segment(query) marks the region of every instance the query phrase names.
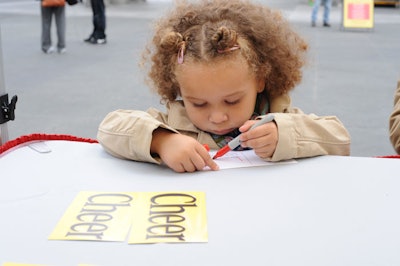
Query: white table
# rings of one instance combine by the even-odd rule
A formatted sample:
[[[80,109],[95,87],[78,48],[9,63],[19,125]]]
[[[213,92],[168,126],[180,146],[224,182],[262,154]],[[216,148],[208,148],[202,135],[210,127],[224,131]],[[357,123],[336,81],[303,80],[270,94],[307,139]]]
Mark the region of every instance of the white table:
[[[8,261],[24,263],[73,266],[82,263],[101,266],[138,265],[219,265],[318,266],[343,265],[400,265],[400,160],[392,159],[326,156],[300,160],[296,163],[269,166],[178,174],[169,169],[151,164],[116,159],[105,153],[99,144],[62,141],[46,141],[51,153],[41,154],[26,146],[13,150],[0,158],[0,264]],[[206,192],[209,241],[204,243],[129,245],[125,242],[63,241],[46,240],[78,192],[85,191],[202,191]]]

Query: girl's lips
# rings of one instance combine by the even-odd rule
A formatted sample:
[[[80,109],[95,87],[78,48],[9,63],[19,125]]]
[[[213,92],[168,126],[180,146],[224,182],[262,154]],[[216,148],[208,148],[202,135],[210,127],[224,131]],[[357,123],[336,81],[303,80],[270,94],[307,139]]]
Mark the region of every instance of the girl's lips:
[[[215,134],[220,135],[224,135],[232,131],[234,129],[227,129],[223,130],[219,130],[213,131]]]

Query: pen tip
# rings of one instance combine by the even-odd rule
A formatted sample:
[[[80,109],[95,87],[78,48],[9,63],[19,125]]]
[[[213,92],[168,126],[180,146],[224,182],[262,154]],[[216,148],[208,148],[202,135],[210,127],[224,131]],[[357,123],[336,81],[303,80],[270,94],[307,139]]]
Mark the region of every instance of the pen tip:
[[[230,147],[227,145],[225,146],[219,150],[217,152],[213,157],[212,159],[215,159],[220,157],[227,153],[229,150],[230,152]]]

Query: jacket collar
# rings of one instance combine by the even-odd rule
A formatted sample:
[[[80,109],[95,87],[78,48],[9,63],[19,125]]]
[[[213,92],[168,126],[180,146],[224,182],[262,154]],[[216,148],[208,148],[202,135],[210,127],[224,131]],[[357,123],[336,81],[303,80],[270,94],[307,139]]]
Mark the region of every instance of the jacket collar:
[[[291,104],[291,100],[288,94],[284,94],[282,95],[276,96],[271,98],[270,101],[270,112],[273,113],[281,113],[288,112],[288,108],[289,109]]]

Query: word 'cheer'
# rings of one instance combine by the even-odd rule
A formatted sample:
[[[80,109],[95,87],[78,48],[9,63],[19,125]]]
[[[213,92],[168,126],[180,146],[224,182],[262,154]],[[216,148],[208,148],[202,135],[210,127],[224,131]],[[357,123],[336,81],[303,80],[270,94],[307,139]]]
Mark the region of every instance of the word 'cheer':
[[[196,203],[196,199],[193,195],[178,193],[167,193],[154,196],[150,200],[150,208],[148,221],[150,222],[150,225],[147,229],[146,239],[153,239],[157,238],[162,239],[170,239],[174,238],[180,241],[185,241],[185,237],[184,233],[186,229],[183,222],[185,221],[186,208],[197,207]]]
[[[104,232],[108,229],[107,223],[111,222],[114,218],[114,215],[118,208],[130,207],[133,199],[130,195],[114,193],[109,193],[105,194],[98,194],[90,196],[87,200],[77,216],[76,217],[77,223],[72,224],[69,231],[67,232],[66,237],[83,237],[86,239],[93,236],[94,240],[102,240]]]

